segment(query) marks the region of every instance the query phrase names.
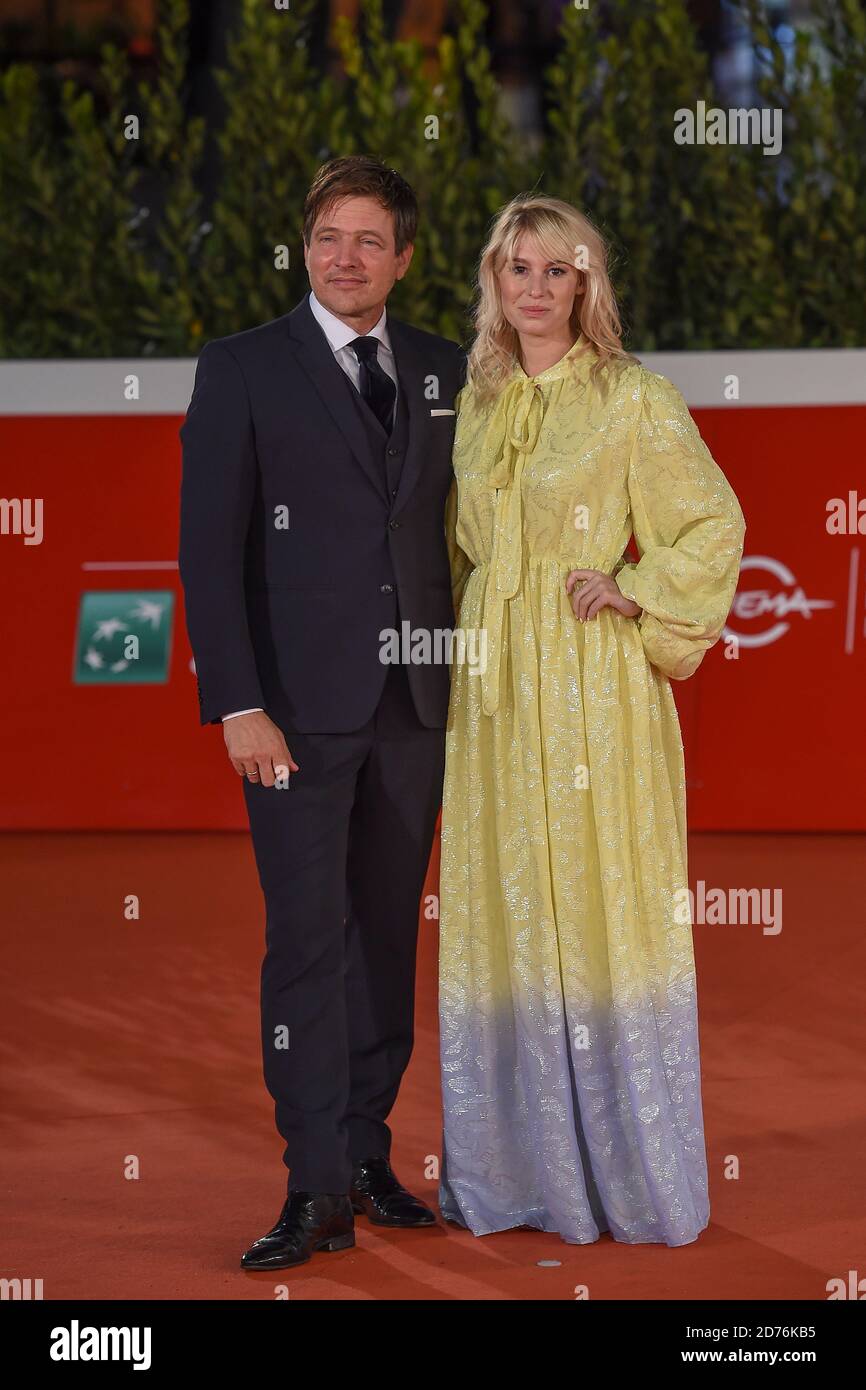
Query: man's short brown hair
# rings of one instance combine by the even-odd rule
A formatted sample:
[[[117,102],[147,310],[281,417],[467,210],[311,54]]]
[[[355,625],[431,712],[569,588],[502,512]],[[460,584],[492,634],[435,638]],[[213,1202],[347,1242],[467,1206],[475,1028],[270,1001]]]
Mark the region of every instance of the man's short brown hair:
[[[304,207],[303,236],[305,244],[309,246],[313,228],[320,216],[336,203],[348,197],[370,197],[391,213],[394,230],[395,248],[397,255],[409,244],[414,242],[417,230],[418,212],[417,199],[410,185],[396,170],[389,168],[378,159],[363,154],[334,158],[320,167],[306,197]]]

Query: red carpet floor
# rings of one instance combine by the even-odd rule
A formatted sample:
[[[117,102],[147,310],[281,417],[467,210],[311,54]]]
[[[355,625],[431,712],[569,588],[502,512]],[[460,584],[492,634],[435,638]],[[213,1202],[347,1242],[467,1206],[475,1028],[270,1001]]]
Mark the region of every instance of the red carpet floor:
[[[585,1285],[592,1299],[825,1299],[828,1279],[866,1273],[866,1028],[862,994],[866,963],[866,840],[857,836],[698,835],[690,843],[691,882],[783,889],[783,930],[764,935],[760,925],[696,925],[705,1122],[710,1166],[711,1224],[695,1244],[680,1248],[621,1245],[605,1234],[594,1246],[567,1246],[555,1236],[520,1230],[478,1239],[454,1227],[383,1234],[359,1217],[357,1247],[275,1276],[240,1271],[239,1255],[278,1215],[286,1185],[281,1150],[260,1068],[257,994],[264,916],[249,838],[243,834],[160,834],[9,834],[0,842],[6,967],[3,984],[2,1241],[0,1276],[42,1279],[45,1299],[273,1299],[275,1284],[286,1283],[293,1299],[565,1300]],[[436,925],[421,921],[416,1051],[393,1116],[395,1169],[407,1185],[434,1203],[437,1183],[429,1176],[440,1138],[435,995]],[[123,904],[130,894],[140,899],[140,919],[126,921]]]

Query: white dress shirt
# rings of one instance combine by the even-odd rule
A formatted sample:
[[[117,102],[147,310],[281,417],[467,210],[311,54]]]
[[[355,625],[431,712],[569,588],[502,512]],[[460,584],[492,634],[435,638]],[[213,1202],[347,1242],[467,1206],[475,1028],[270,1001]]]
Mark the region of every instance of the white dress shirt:
[[[387,312],[384,308],[379,320],[365,335],[361,335],[322,305],[311,290],[309,297],[310,310],[323,331],[336,360],[355,388],[359,391],[360,371],[360,361],[348,345],[359,336],[373,337],[379,340],[377,359],[379,365],[391,379],[399,393],[396,369],[386,323]],[[252,712],[259,712],[261,707],[233,712],[222,717],[222,722]]]
[[[359,335],[357,331],[338,318],[320,303],[311,290],[309,297],[309,306],[314,317],[322,329],[337,361],[356,389],[359,389],[360,364],[354,352],[347,345],[359,336],[373,337],[379,340],[377,359],[380,366],[397,386],[397,374],[386,322],[387,312],[385,308],[376,324],[363,335]]]

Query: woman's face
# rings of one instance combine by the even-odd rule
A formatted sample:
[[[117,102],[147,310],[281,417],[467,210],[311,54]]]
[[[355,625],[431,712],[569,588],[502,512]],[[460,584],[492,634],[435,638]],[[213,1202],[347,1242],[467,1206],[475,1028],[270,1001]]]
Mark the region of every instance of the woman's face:
[[[512,258],[506,260],[498,274],[503,312],[508,321],[521,335],[560,338],[568,333],[576,294],[580,292],[580,274],[573,264],[566,261],[551,261],[543,253],[533,238],[524,236],[516,243]]]

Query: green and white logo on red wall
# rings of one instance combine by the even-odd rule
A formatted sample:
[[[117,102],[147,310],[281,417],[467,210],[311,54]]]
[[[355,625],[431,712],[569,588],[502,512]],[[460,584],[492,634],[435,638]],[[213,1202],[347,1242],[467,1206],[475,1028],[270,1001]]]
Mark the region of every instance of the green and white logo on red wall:
[[[137,591],[92,591],[81,594],[78,620],[73,678],[74,684],[154,684],[167,683],[175,594],[171,591]]]

